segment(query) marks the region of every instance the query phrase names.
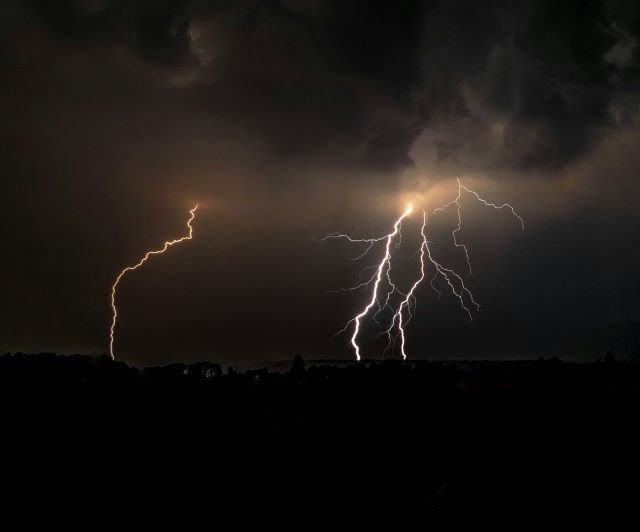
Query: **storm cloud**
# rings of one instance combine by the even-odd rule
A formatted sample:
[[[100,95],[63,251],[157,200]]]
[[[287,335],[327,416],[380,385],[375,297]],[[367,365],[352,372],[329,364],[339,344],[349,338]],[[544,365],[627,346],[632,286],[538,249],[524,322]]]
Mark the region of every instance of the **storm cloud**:
[[[130,317],[122,324],[122,350],[138,363],[205,357],[236,359],[289,356],[293,352],[343,355],[346,347],[329,339],[359,300],[326,298],[324,290],[351,283],[347,250],[320,248],[308,237],[336,230],[384,232],[405,193],[450,193],[450,179],[461,175],[497,199],[517,204],[529,222],[525,236],[506,233],[487,238],[474,229],[467,234],[485,264],[484,279],[474,279],[487,308],[485,321],[472,330],[446,309],[426,311],[418,352],[455,356],[491,353],[539,354],[566,349],[576,329],[601,327],[602,345],[618,341],[608,331],[637,327],[640,290],[630,265],[638,258],[635,230],[639,190],[638,115],[640,7],[633,1],[421,1],[391,2],[311,0],[250,1],[160,0],[6,1],[0,9],[0,55],[2,118],[3,212],[1,234],[9,252],[2,262],[3,278],[10,279],[0,322],[0,350],[102,351],[108,311],[105,296],[115,273],[143,250],[180,231],[187,208],[197,200],[204,204],[194,243],[127,286],[122,296]],[[496,339],[506,329],[528,347]],[[450,326],[466,330],[452,345],[448,335]],[[165,324],[157,339],[148,340],[155,323]],[[236,342],[248,329],[255,339]],[[171,303],[156,298],[161,290]]]
[[[535,169],[560,166],[573,160],[610,129],[636,118],[638,8],[631,2],[573,1],[566,2],[540,1],[523,6],[504,1],[404,2],[397,6],[388,2],[274,1],[258,2],[155,1],[66,1],[54,3],[34,0],[25,16],[49,30],[57,46],[93,52],[133,83],[171,88],[216,120],[227,120],[266,142],[279,157],[335,156],[340,161],[382,171],[393,170],[412,163],[408,152],[421,131],[434,129],[440,159],[462,158],[457,154],[484,149],[488,143],[500,145],[480,162],[487,165]]]

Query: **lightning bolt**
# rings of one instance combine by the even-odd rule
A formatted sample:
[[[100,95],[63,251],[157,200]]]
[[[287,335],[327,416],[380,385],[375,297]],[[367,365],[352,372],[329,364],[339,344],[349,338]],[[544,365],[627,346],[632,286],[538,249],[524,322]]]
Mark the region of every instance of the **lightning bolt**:
[[[426,212],[423,211],[423,222],[421,228],[421,233],[422,241],[420,247],[420,276],[414,283],[406,294],[405,299],[401,302],[397,311],[393,316],[391,324],[389,328],[386,332],[389,337],[397,319],[398,325],[398,331],[401,337],[401,342],[400,346],[402,359],[406,359],[405,345],[406,343],[404,326],[412,319],[411,302],[413,297],[415,302],[414,292],[424,279],[425,275],[425,268],[424,259],[425,251],[428,247],[428,243],[425,231],[427,220]],[[403,324],[403,310],[407,309],[408,319]]]
[[[361,358],[358,338],[363,320],[376,304],[378,308],[372,316],[373,321],[379,325],[377,318],[384,308],[391,308],[390,299],[394,293],[400,294],[403,298],[392,315],[389,326],[381,334],[388,336],[388,344],[386,350],[393,349],[399,335],[401,357],[406,360],[406,333],[405,328],[412,319],[416,304],[416,291],[425,278],[427,264],[433,267],[434,274],[430,281],[431,287],[440,297],[443,293],[433,284],[439,277],[443,279],[452,294],[459,302],[462,308],[473,321],[473,313],[481,309],[462,276],[453,269],[445,266],[434,256],[427,235],[428,215],[424,210],[420,233],[421,237],[419,252],[420,273],[407,292],[402,292],[393,281],[391,275],[392,241],[397,238],[395,248],[399,248],[401,236],[401,224],[414,210],[410,203],[394,224],[392,232],[381,237],[373,238],[354,238],[342,233],[332,233],[316,241],[323,242],[329,239],[344,239],[353,244],[366,244],[366,249],[352,260],[357,260],[365,257],[378,242],[386,242],[384,255],[375,269],[375,273],[367,280],[353,287],[340,289],[337,291],[353,291],[373,285],[372,293],[366,306],[336,334],[344,333],[353,323],[354,327],[350,342],[358,362]],[[457,222],[451,233],[454,247],[463,251],[469,276],[472,272],[470,253],[466,245],[458,241],[458,234],[462,228],[462,202],[463,191],[469,194],[482,204],[497,210],[508,209],[520,223],[524,231],[524,220],[509,203],[498,205],[490,202],[481,197],[477,192],[465,186],[457,178],[457,195],[453,200],[433,210],[432,215],[444,212],[452,206],[456,208]],[[382,303],[379,293],[383,277],[388,287]],[[361,273],[368,269],[373,267],[368,265]]]
[[[470,189],[465,186],[460,184],[460,181],[458,177],[458,183],[460,188],[473,195],[478,201],[486,206],[491,207],[498,210],[505,208],[511,211],[512,215],[517,218],[521,225],[521,229],[524,231],[525,226],[523,218],[520,216],[510,204],[506,203],[499,205],[494,204],[487,201],[478,195],[478,193]]]
[[[336,334],[343,332],[353,323],[355,324],[354,330],[351,340],[351,344],[355,350],[356,360],[360,361],[360,348],[357,342],[361,321],[378,301],[378,292],[384,274],[386,269],[386,276],[390,280],[389,274],[391,254],[391,245],[394,239],[400,233],[400,226],[404,218],[410,215],[413,209],[410,203],[403,213],[396,221],[393,227],[393,231],[382,237],[367,239],[355,239],[346,234],[336,233],[332,233],[315,241],[323,242],[329,239],[345,239],[352,243],[368,243],[367,248],[356,259],[361,258],[369,252],[375,243],[385,241],[385,253],[378,265],[375,272],[368,281],[346,290],[356,290],[361,287],[368,286],[373,282],[373,288],[371,297],[369,301],[362,311],[346,324],[344,328]]]
[[[456,198],[445,205],[434,209],[433,213],[443,212],[453,205],[456,205],[457,220],[457,224],[451,233],[455,247],[463,250],[468,268],[469,275],[472,275],[472,270],[470,256],[468,249],[465,245],[458,242],[457,237],[458,232],[462,229],[462,223],[461,206],[460,202],[463,190],[474,196],[478,201],[486,206],[499,210],[505,208],[509,209],[515,218],[517,218],[521,225],[521,229],[524,230],[524,221],[511,205],[506,203],[501,205],[491,203],[480,197],[478,193],[468,188],[462,184],[459,178],[457,178],[457,194]]]
[[[112,318],[109,336],[109,352],[112,359],[115,360],[114,351],[115,330],[118,314],[116,304],[116,289],[124,275],[128,272],[140,268],[151,256],[161,254],[165,252],[172,246],[186,240],[191,240],[193,236],[193,228],[191,224],[195,218],[198,205],[197,203],[189,212],[190,216],[186,223],[188,230],[188,234],[182,237],[170,241],[166,241],[161,249],[149,251],[134,265],[125,267],[117,276],[111,288],[111,298]]]
[[[457,215],[457,225],[452,231],[452,236],[455,247],[463,250],[468,270],[468,275],[472,275],[472,268],[468,249],[465,244],[460,244],[457,239],[457,233],[462,229],[462,221],[460,200],[461,198],[462,186],[459,178],[457,178],[458,189],[456,198],[447,204],[434,210],[434,214],[437,212],[443,212],[451,206],[455,204]]]

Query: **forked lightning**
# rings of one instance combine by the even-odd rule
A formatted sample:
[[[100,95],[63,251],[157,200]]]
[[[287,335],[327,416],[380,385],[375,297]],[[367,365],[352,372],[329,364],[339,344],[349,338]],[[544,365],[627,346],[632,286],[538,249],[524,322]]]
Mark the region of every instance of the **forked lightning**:
[[[353,324],[353,330],[350,342],[355,352],[356,360],[361,360],[361,349],[358,339],[363,321],[375,306],[371,318],[378,324],[378,315],[385,309],[391,309],[393,313],[389,326],[380,334],[386,334],[389,341],[387,349],[394,349],[398,335],[400,339],[400,352],[402,359],[406,359],[406,339],[405,328],[413,316],[416,299],[416,291],[425,278],[425,264],[431,264],[435,272],[430,285],[437,294],[442,293],[432,284],[439,276],[445,281],[453,296],[458,299],[461,307],[472,321],[474,311],[478,311],[480,306],[467,286],[463,277],[453,269],[445,266],[434,257],[427,235],[428,214],[423,210],[419,256],[420,274],[405,294],[398,289],[391,276],[392,242],[401,238],[401,227],[403,220],[412,214],[414,208],[410,203],[400,217],[396,220],[390,233],[381,237],[373,238],[356,238],[340,233],[332,233],[317,241],[322,242],[331,239],[344,239],[353,244],[366,244],[365,250],[353,259],[362,259],[380,242],[385,242],[385,252],[374,273],[369,279],[353,287],[340,289],[340,291],[353,291],[373,285],[370,298],[365,306],[355,317],[351,319],[339,333],[344,332]],[[507,208],[520,223],[524,231],[524,220],[509,203],[497,205],[482,198],[478,193],[462,184],[459,178],[457,184],[457,195],[455,199],[433,210],[432,215],[442,213],[455,205],[457,217],[457,223],[451,233],[454,246],[463,252],[468,270],[468,276],[472,273],[471,260],[468,248],[458,241],[458,234],[462,228],[462,210],[461,199],[464,191],[484,205],[499,210]],[[395,310],[391,305],[391,297],[396,293],[400,294],[403,298]],[[380,287],[384,282],[384,290]]]

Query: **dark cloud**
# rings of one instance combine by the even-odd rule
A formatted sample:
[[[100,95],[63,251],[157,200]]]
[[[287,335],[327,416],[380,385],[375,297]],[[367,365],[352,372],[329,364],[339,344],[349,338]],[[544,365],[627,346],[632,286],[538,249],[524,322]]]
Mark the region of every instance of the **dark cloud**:
[[[434,127],[436,139],[439,127],[445,129],[443,141],[453,136],[461,145],[483,143],[494,127],[500,128],[499,149],[489,157],[481,158],[480,164],[515,169],[550,169],[571,162],[614,125],[610,110],[622,94],[633,92],[637,86],[637,65],[628,66],[629,74],[623,83],[616,76],[616,67],[605,60],[605,56],[616,44],[618,37],[614,21],[608,16],[605,2],[541,2],[522,5],[506,2],[445,2],[427,22],[424,48],[425,84],[435,102],[432,106],[432,121],[427,127]]]
[[[611,109],[637,88],[638,10],[627,2],[569,0],[568,2],[540,1],[521,6],[508,1],[390,2],[277,1],[207,2],[202,0],[144,1],[68,0],[55,3],[32,0],[33,11],[61,40],[81,46],[124,47],[150,66],[163,71],[159,79],[194,93],[202,101],[204,111],[216,118],[223,114],[262,138],[267,138],[280,157],[285,152],[294,157],[322,154],[384,172],[412,164],[408,154],[415,139],[424,127],[437,129],[447,123],[460,144],[479,142],[464,124],[475,122],[475,137],[483,137],[499,122],[504,147],[482,164],[515,168],[550,168],[575,160],[595,140],[616,123]]]
[[[329,154],[343,162],[386,171],[408,164],[408,148],[418,132],[421,120],[413,94],[420,77],[418,47],[423,8],[419,2],[405,2],[401,7],[363,2],[340,3],[274,2],[227,2],[177,1],[167,2],[67,1],[57,4],[35,1],[32,5],[35,15],[65,43],[82,47],[100,47],[108,52],[123,49],[144,64],[134,68],[154,68],[157,82],[188,92],[211,118],[229,120],[269,143],[278,156],[304,157]]]

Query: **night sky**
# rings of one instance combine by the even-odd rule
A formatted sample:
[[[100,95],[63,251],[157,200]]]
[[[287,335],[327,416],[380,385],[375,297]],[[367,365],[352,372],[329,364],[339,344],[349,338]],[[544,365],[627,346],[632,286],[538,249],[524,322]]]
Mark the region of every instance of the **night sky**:
[[[426,283],[419,288],[416,315],[407,328],[410,358],[511,358],[547,356],[591,360],[614,348],[618,357],[640,357],[640,92],[640,4],[635,0],[509,2],[467,0],[404,2],[304,0],[207,1],[202,0],[3,0],[0,4],[0,87],[1,235],[0,352],[107,353],[111,284],[120,270],[169,239],[183,235],[189,208],[200,202],[193,238],[127,276],[118,288],[117,358],[140,365],[207,359],[240,365],[292,358],[352,358],[348,335],[331,338],[366,303],[367,293],[327,294],[328,290],[355,284],[362,268],[379,260],[380,248],[364,261],[350,261],[361,249],[336,240],[319,244],[313,239],[338,230],[359,237],[385,235],[410,199],[418,209],[431,208],[456,197],[456,177],[491,201],[511,203],[526,221],[524,233],[513,218],[463,199],[463,228],[458,235],[472,253],[473,273],[468,282],[482,308],[472,323],[450,295],[437,296]],[[464,271],[464,257],[450,243],[455,219],[451,212],[434,221],[429,235],[442,259]],[[405,226],[396,271],[413,280],[421,217],[413,216]],[[382,349],[369,322],[363,334],[363,356],[379,359]]]

